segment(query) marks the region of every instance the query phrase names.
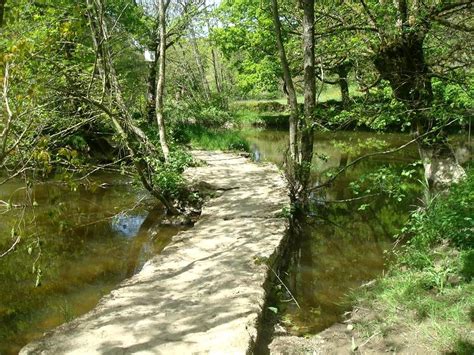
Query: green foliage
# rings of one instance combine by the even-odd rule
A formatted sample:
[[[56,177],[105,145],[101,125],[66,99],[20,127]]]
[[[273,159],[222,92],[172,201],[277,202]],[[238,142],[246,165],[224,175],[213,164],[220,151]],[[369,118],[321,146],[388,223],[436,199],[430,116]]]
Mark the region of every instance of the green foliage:
[[[460,258],[461,260],[461,264],[460,273],[468,283],[469,282],[474,278],[474,248],[462,252]]]
[[[333,146],[341,150],[341,152],[354,156],[355,155],[361,155],[361,153],[368,150],[373,151],[380,151],[388,147],[388,143],[385,140],[372,137],[363,140],[359,139],[355,140],[350,137],[347,141],[338,141],[334,140],[331,142]]]
[[[419,255],[431,255],[429,252],[433,246],[438,245],[443,242],[447,242],[452,247],[462,250],[472,250],[474,246],[474,175],[472,169],[468,174],[466,181],[453,186],[447,196],[438,196],[428,209],[415,211],[412,215],[410,222],[403,228],[402,233],[415,236],[408,243],[407,250],[407,254],[404,259],[407,263],[419,266]],[[427,263],[421,263],[422,267]]]
[[[202,126],[192,125],[182,125],[174,130],[175,134],[179,134],[179,139],[189,143],[194,147],[203,149],[216,150],[225,150],[248,151],[250,150],[249,144],[238,131],[227,129],[207,128]]]
[[[327,123],[330,127],[349,127],[366,128],[378,131],[384,131],[392,129],[400,130],[405,130],[410,126],[410,122],[406,114],[406,107],[392,96],[392,91],[386,82],[383,81],[376,89],[371,90],[369,94],[364,97],[354,97],[350,108],[345,110],[333,110],[332,115],[325,115]]]
[[[166,198],[173,200],[185,201],[188,199],[189,193],[186,182],[181,174],[186,168],[195,164],[191,155],[183,150],[172,150],[169,157],[169,161],[165,163],[162,163],[150,157],[149,161],[150,165],[154,166],[156,172],[153,177],[153,181]]]
[[[217,11],[217,15],[221,25],[212,31],[212,38],[236,72],[236,85],[241,96],[276,97],[280,87],[281,68],[277,59],[273,25],[270,11],[267,4],[252,0],[222,1]],[[283,29],[288,39],[288,26]]]
[[[433,87],[434,101],[431,115],[437,118],[436,123],[441,124],[457,119],[460,125],[469,123],[469,112],[474,108],[474,78],[471,74],[470,80],[468,77],[466,85],[461,85],[461,83],[447,83],[438,79],[433,79]]]
[[[417,172],[415,168],[408,169],[401,172],[397,169],[389,167],[384,167],[372,172],[361,176],[358,180],[350,182],[350,186],[355,195],[368,194],[383,194],[399,202],[403,201],[406,196],[417,187],[413,184],[412,177],[416,176]],[[366,207],[363,204],[361,208]]]
[[[455,344],[453,352],[450,354],[463,355],[469,355],[474,353],[474,343],[464,339],[460,338]]]
[[[232,117],[229,112],[226,99],[223,96],[215,94],[210,100],[201,100],[197,101],[192,99],[170,100],[167,109],[167,114],[170,118],[171,128],[185,124],[189,124],[198,125],[206,127],[221,127],[226,124],[232,122]]]
[[[8,98],[13,115],[6,146],[11,147],[19,136],[23,138],[1,165],[12,168],[21,164],[45,177],[54,172],[71,171],[81,172],[84,164],[93,163],[94,154],[87,139],[113,135],[110,122],[103,113],[72,97],[89,97],[105,103],[101,79],[97,79],[97,69],[88,20],[86,3],[69,0],[32,2],[25,0],[7,2],[6,17],[0,41],[0,73],[2,80],[9,66]],[[115,53],[114,64],[119,73],[120,84],[124,87],[124,98],[131,112],[139,112],[145,86],[143,80],[147,68],[135,46],[130,45],[132,40],[142,40],[147,31],[147,17],[141,7],[128,0],[114,0],[107,2],[107,15],[114,19],[112,49]],[[3,132],[5,121],[1,119],[0,128]],[[4,113],[3,101],[0,114]]]
[[[276,100],[272,101],[262,100],[247,100],[245,101],[237,101],[232,104],[233,108],[239,110],[245,110],[246,112],[263,113],[281,113],[289,111],[286,103],[282,103]]]
[[[431,349],[451,353],[464,353],[472,348],[472,344],[465,339],[470,339],[469,332],[472,320],[472,305],[474,301],[474,285],[472,281],[474,274],[474,227],[472,219],[474,212],[474,174],[471,169],[466,180],[452,187],[448,194],[438,195],[426,209],[414,211],[402,232],[402,236],[410,238],[406,244],[395,252],[396,259],[385,277],[381,278],[374,289],[356,291],[353,295],[363,307],[370,307],[374,313],[378,313],[380,321],[361,320],[360,326],[370,333],[386,329],[409,328],[421,335],[417,342],[429,344]]]

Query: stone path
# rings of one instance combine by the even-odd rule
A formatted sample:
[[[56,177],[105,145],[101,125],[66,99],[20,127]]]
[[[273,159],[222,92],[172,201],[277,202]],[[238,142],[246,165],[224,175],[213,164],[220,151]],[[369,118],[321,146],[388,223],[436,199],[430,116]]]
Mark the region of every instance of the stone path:
[[[69,323],[59,327],[22,349],[21,354],[43,353],[48,354],[123,354],[133,353],[152,354],[190,354],[195,353],[226,354],[244,354],[251,351],[257,335],[257,324],[264,305],[265,295],[264,285],[272,273],[266,265],[274,262],[285,236],[287,223],[280,213],[289,203],[283,177],[273,165],[257,165],[235,154],[197,151],[193,154],[208,165],[190,169],[186,173],[189,179],[204,182],[218,195],[203,206],[202,216],[192,229],[179,233],[162,253],[149,261],[139,273],[121,284],[118,288],[102,299],[95,309]]]

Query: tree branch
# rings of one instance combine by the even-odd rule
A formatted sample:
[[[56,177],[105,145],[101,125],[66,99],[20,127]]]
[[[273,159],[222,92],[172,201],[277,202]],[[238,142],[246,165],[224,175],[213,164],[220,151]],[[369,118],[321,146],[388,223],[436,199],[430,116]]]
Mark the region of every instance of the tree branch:
[[[459,120],[455,119],[446,124],[439,127],[435,129],[428,131],[423,134],[396,148],[385,151],[379,152],[370,153],[366,155],[360,157],[356,159],[341,169],[335,174],[325,182],[314,187],[310,190],[313,191],[331,185],[337,177],[350,167],[351,167],[368,158],[376,156],[392,154],[401,150],[407,147],[425,137],[450,125]]]

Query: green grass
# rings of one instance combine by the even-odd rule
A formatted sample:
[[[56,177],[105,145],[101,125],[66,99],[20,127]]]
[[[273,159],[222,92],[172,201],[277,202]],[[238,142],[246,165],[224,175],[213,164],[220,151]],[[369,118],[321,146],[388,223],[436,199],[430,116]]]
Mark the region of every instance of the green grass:
[[[358,330],[368,336],[377,332],[386,336],[397,332],[408,331],[410,340],[439,352],[462,354],[472,354],[474,347],[474,335],[470,332],[474,319],[474,301],[473,264],[474,254],[473,249],[474,231],[472,217],[474,213],[474,175],[472,169],[465,181],[451,188],[449,195],[438,197],[427,209],[414,212],[403,233],[412,236],[409,242],[396,253],[397,259],[390,269],[387,275],[379,280],[374,288],[355,291],[353,297],[357,306],[370,310],[377,317],[371,317],[358,323]]]
[[[260,121],[260,115],[259,113],[249,109],[243,108],[239,109],[237,109],[234,113],[234,117],[236,122],[244,124],[252,124]]]
[[[208,128],[200,126],[187,126],[182,128],[181,134],[185,137],[186,141],[194,148],[209,150],[240,151],[249,151],[249,144],[237,130]]]
[[[359,307],[370,309],[377,317],[357,323],[358,330],[368,336],[377,332],[385,336],[393,332],[409,330],[409,337],[428,348],[442,352],[455,352],[460,343],[473,345],[470,330],[472,323],[472,308],[474,304],[474,285],[470,283],[464,283],[456,286],[447,285],[441,290],[431,287],[425,282],[433,276],[423,272],[412,270],[406,270],[402,272],[392,272],[378,282],[376,287],[363,293],[359,291],[355,296]]]

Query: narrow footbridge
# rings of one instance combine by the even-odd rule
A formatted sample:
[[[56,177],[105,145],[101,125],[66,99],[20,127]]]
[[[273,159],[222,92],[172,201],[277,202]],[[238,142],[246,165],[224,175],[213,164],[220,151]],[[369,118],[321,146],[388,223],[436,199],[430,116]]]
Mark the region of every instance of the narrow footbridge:
[[[268,164],[256,164],[243,157],[230,153],[195,151],[195,157],[204,161],[203,166],[189,169],[186,173],[188,179],[204,184],[213,191],[213,197],[204,205],[201,217],[192,229],[179,233],[161,254],[148,261],[141,271],[102,299],[94,310],[47,333],[40,339],[23,348],[20,354],[125,354],[132,353],[155,354],[191,354],[195,353],[228,354],[243,354],[251,352],[257,336],[258,323],[262,313],[266,296],[265,285],[273,273],[270,269],[279,254],[286,234],[287,222],[281,212],[289,203],[283,177],[275,166]]]

